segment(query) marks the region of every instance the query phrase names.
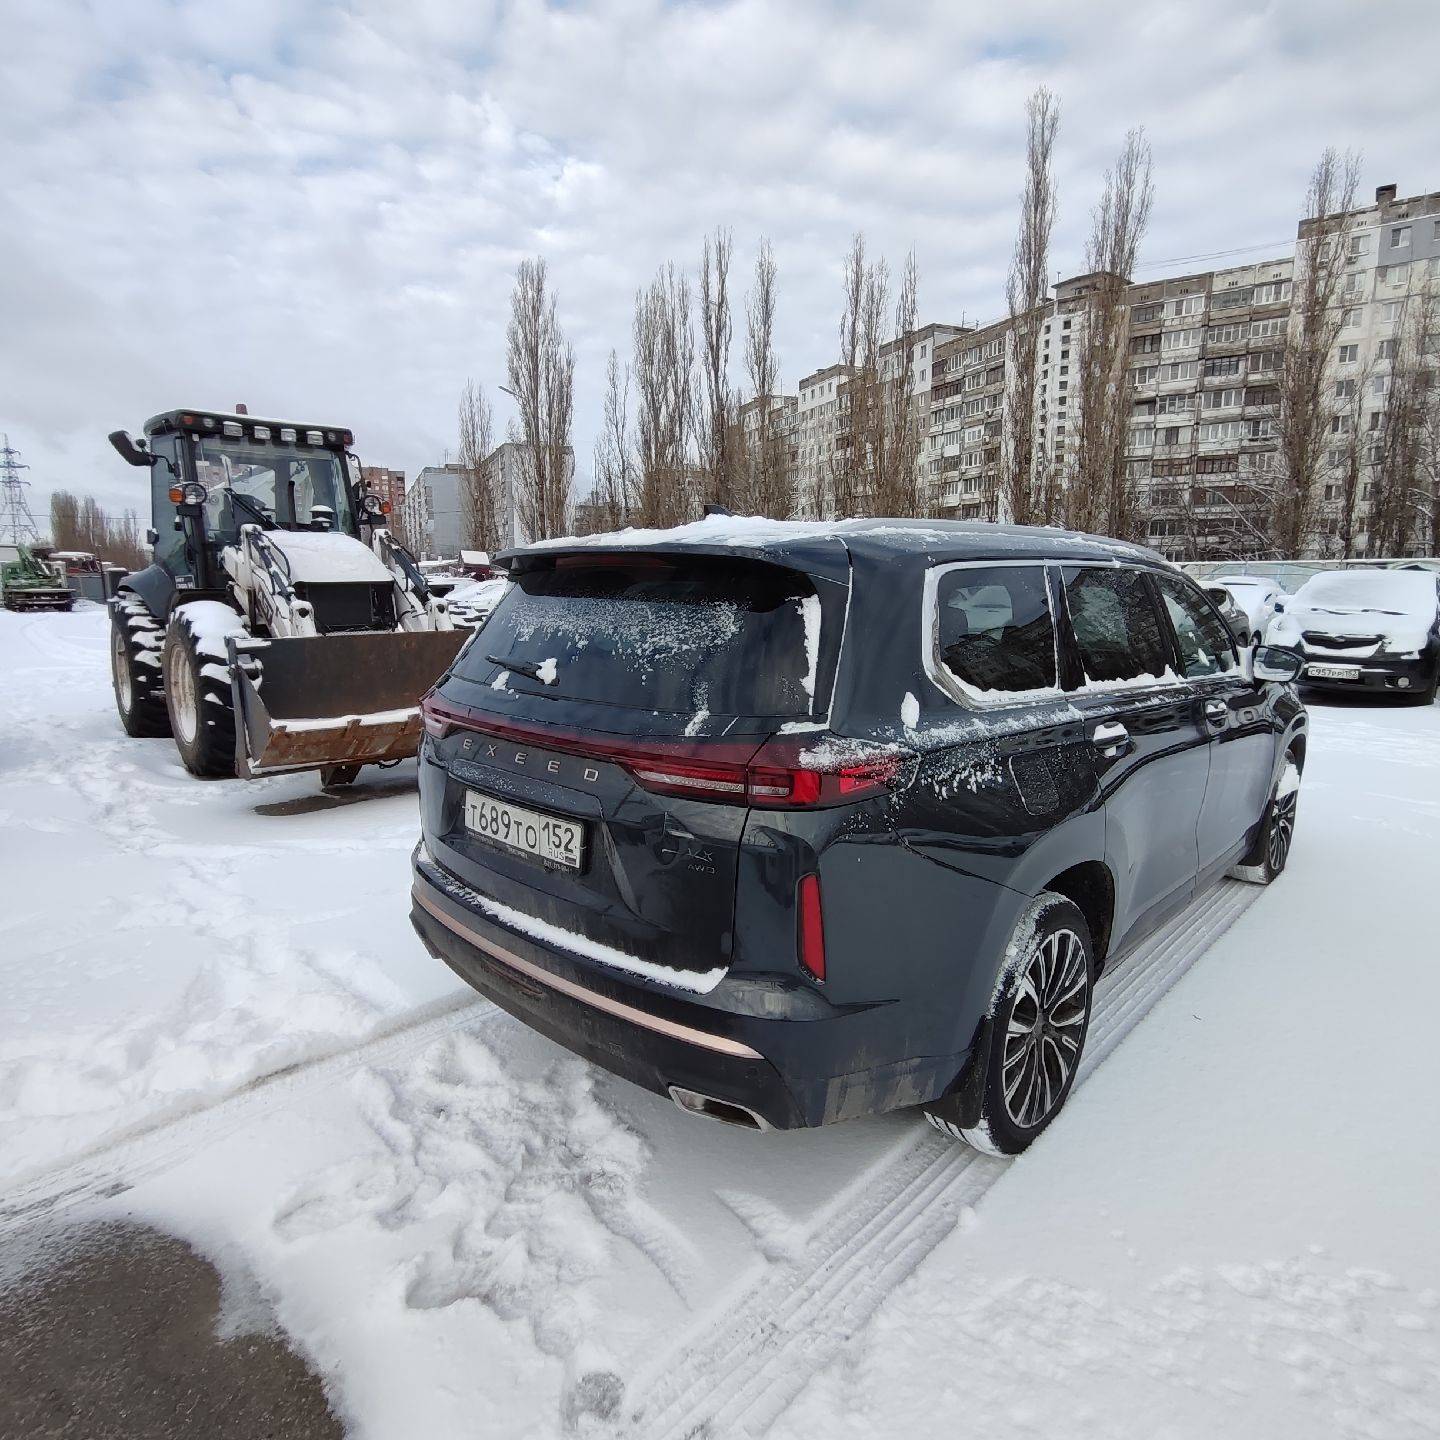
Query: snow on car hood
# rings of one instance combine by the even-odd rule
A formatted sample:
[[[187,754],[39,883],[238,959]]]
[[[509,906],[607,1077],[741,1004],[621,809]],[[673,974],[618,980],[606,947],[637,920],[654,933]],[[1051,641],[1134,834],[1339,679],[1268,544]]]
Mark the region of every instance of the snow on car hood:
[[[277,529],[265,532],[265,540],[282,553],[288,562],[291,581],[314,583],[368,582],[389,582],[393,577],[374,552],[357,539],[339,532],[291,531]]]
[[[1436,617],[1437,597],[1434,576],[1419,572],[1390,572],[1376,571],[1317,575],[1300,588],[1271,623],[1266,637],[1280,643],[1292,643],[1302,631],[1311,630],[1334,634],[1380,634],[1391,650],[1412,651],[1422,649]]]

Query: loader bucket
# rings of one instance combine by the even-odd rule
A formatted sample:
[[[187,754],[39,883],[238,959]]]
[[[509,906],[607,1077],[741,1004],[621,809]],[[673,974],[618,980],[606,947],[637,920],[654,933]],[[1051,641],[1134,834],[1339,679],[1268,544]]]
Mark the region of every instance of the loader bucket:
[[[459,628],[451,631],[354,633],[275,639],[227,638],[236,724],[236,773],[246,778],[272,773],[381,762],[413,756],[420,746],[420,700],[447,668],[473,631]]]

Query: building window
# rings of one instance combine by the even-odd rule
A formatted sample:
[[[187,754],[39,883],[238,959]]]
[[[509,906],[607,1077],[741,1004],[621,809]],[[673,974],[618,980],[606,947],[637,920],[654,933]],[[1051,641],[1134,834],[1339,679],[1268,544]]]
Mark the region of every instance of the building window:
[[[1341,365],[1358,363],[1358,344],[1347,344],[1339,346],[1338,353],[1338,361]]]
[[[1203,400],[1205,410],[1212,409],[1238,407],[1241,403],[1241,392],[1239,388],[1224,388],[1205,392]]]
[[[1342,328],[1354,328],[1359,322],[1359,313],[1358,309],[1352,308],[1348,308],[1343,312],[1342,319]]]
[[[1356,392],[1356,380],[1352,378],[1338,380],[1335,384],[1335,398],[1340,399],[1352,398]]]
[[[1378,344],[1376,354],[1379,360],[1393,360],[1397,352],[1398,343],[1395,338],[1381,340]]]
[[[1411,225],[1401,225],[1390,228],[1390,248],[1408,247],[1411,242]]]
[[[1291,283],[1287,281],[1277,281],[1256,286],[1254,292],[1254,303],[1258,305],[1279,303],[1289,299],[1291,290]]]
[[[1395,300],[1386,302],[1381,307],[1381,320],[1388,323],[1394,322],[1399,319],[1402,307],[1402,301]]]
[[[1349,244],[1349,253],[1353,256],[1360,256],[1369,252],[1370,244],[1370,236],[1365,234],[1351,236]]]

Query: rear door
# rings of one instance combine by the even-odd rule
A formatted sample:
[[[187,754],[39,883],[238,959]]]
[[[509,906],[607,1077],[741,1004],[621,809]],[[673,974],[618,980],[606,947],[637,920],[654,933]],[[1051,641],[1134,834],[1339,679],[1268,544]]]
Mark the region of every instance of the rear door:
[[[1197,835],[1209,769],[1209,737],[1199,720],[1193,685],[1176,674],[1170,636],[1146,573],[1122,566],[1066,566],[1063,573],[1073,665],[1073,702],[1082,713],[1105,806],[1107,859],[1116,883],[1115,943],[1119,945],[1178,909],[1192,895],[1199,862]]]
[[[1203,875],[1234,862],[1234,852],[1262,814],[1272,777],[1276,741],[1259,686],[1246,679],[1226,624],[1196,587],[1181,575],[1156,574],[1153,578],[1171,629],[1181,670],[1193,688],[1200,723],[1211,745],[1209,776],[1197,833],[1199,870]]]
[[[465,710],[465,722],[430,748],[446,769],[442,799],[427,802],[426,829],[438,837],[442,862],[481,893],[521,914],[644,962],[707,976],[728,965],[732,952],[738,851],[746,818],[746,763],[775,731],[824,716],[847,587],[775,565],[703,556],[632,554],[567,557],[520,573],[456,665],[437,697]],[[553,942],[585,953],[562,935]]]

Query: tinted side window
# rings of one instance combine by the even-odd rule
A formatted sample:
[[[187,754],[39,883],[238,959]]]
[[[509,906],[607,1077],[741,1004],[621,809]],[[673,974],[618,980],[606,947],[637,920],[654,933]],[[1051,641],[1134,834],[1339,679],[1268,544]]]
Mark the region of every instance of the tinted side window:
[[[1117,567],[1089,567],[1065,570],[1067,602],[1085,676],[1089,681],[1120,681],[1163,677],[1171,663],[1168,640],[1141,573]]]
[[[1230,673],[1238,668],[1238,661],[1230,634],[1221,619],[1192,586],[1174,577],[1161,575],[1156,577],[1167,612],[1175,631],[1184,672],[1189,678]]]
[[[964,685],[977,691],[1020,692],[1056,686],[1055,637],[1043,565],[1027,566],[994,566],[952,570],[941,576],[937,587],[939,656],[944,666]]]

